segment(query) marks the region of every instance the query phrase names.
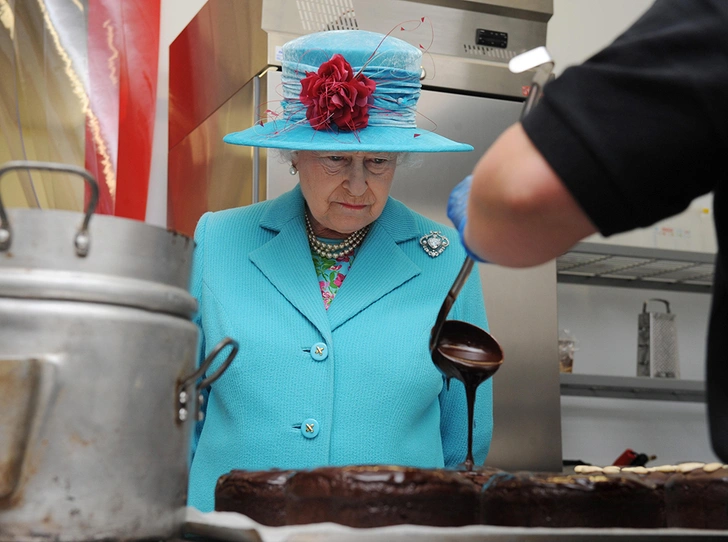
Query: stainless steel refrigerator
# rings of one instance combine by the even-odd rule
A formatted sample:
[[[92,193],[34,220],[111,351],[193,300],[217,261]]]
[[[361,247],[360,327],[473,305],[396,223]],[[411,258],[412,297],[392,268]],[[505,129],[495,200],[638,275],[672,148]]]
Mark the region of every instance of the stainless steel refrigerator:
[[[447,225],[445,209],[450,190],[471,171],[478,159],[504,129],[518,119],[532,73],[511,74],[506,66],[510,57],[545,43],[547,23],[553,11],[552,0],[255,0],[210,0],[170,47],[170,124],[168,226],[190,235],[201,212],[248,204],[278,196],[296,184],[286,165],[266,150],[225,145],[221,139],[224,134],[251,126],[258,118],[256,113],[281,100],[278,52],[285,42],[300,35],[322,30],[363,29],[386,33],[402,23],[415,30],[403,37],[415,45],[425,42],[423,90],[418,106],[418,124],[442,135],[474,145],[473,153],[423,154],[420,166],[398,168],[391,195],[417,211]],[[491,332],[502,344],[506,355],[503,367],[494,377],[494,437],[486,464],[508,469],[561,471],[560,397],[555,263],[527,270],[513,270],[487,264],[479,266]]]

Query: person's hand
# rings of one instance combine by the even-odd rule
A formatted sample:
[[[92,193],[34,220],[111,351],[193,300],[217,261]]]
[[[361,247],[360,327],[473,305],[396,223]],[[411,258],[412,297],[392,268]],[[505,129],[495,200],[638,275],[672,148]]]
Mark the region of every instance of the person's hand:
[[[486,262],[471,251],[465,242],[464,235],[465,227],[467,220],[467,207],[472,181],[472,175],[468,175],[465,179],[458,184],[451,192],[448,202],[447,211],[448,216],[459,233],[461,242],[469,257],[478,262]]]

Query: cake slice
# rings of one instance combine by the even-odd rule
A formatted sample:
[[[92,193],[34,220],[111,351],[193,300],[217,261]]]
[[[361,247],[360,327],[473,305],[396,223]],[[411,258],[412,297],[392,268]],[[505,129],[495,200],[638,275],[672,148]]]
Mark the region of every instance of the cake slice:
[[[728,529],[728,466],[718,463],[708,464],[681,464],[678,472],[671,477],[665,485],[665,500],[667,527],[673,527],[704,529]]]
[[[273,526],[282,526],[287,524],[285,514],[285,494],[287,481],[296,472],[292,470],[275,470],[257,471],[235,470],[218,478],[215,490],[215,510],[241,513],[264,525]]]
[[[490,525],[563,528],[576,527],[602,528],[609,527],[638,528],[659,528],[665,525],[663,492],[655,483],[631,473],[604,473],[567,475],[550,473],[516,472],[512,473],[496,473],[483,486],[481,493],[481,522]]]
[[[333,522],[354,527],[366,528],[402,524],[441,526],[459,526],[477,523],[478,493],[476,486],[453,471],[438,469],[421,469],[395,466],[374,465],[370,466],[324,467],[308,471],[300,471],[288,481],[288,497],[286,501],[286,517],[289,524]]]

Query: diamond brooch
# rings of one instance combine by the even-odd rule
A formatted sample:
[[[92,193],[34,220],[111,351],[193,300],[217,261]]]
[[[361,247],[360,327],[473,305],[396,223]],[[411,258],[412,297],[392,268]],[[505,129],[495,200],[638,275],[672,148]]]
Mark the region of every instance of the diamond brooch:
[[[426,253],[433,258],[439,256],[449,244],[449,240],[438,231],[430,231],[430,233],[420,238],[420,243]]]

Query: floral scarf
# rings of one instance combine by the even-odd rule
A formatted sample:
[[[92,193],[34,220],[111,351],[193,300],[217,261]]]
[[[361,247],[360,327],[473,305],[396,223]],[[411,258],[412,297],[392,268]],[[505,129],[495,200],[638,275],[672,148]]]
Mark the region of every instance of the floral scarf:
[[[356,248],[352,254],[341,256],[335,259],[323,257],[312,251],[312,258],[317,275],[325,309],[328,309],[332,301],[340,289],[353,262],[357,250]]]

